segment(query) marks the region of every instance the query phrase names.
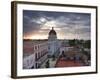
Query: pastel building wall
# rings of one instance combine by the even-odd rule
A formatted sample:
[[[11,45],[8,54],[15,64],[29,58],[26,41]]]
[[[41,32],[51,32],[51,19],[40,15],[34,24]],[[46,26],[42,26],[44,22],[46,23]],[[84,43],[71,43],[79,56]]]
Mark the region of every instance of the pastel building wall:
[[[41,67],[45,67],[46,63],[48,60],[47,55],[48,57],[48,45],[47,41],[34,41],[30,40],[28,41],[24,41],[23,52],[23,68],[26,69],[37,68]]]

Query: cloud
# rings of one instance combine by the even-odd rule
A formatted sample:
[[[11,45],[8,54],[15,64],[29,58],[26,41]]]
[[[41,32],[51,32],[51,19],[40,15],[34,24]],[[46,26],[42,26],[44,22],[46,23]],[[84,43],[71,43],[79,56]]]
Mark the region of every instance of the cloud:
[[[24,36],[39,34],[37,35],[47,35],[51,28],[52,27],[56,27],[54,28],[59,36],[61,33],[64,36],[71,36],[69,35],[74,36],[76,34],[80,36],[80,38],[90,37],[90,29],[91,27],[90,22],[91,24],[90,19],[91,19],[90,14],[84,13],[78,13],[62,12],[55,12],[39,11],[29,11],[25,10],[23,16],[24,14],[23,20],[24,30],[23,28]],[[87,37],[86,35],[87,33]]]

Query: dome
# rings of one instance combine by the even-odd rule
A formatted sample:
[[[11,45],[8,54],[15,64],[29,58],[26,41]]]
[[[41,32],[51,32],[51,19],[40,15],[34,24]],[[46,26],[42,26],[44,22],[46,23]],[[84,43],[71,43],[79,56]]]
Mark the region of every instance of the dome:
[[[50,29],[49,35],[53,35],[51,34],[56,35],[56,33],[54,29],[53,30],[53,26],[51,31]]]

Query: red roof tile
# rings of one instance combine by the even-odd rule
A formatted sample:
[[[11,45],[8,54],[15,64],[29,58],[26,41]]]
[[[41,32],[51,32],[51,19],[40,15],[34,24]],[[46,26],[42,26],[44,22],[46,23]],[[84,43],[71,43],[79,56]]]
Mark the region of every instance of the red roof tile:
[[[63,60],[61,57],[57,62],[55,67],[72,67],[79,66],[83,66],[83,63],[79,62],[80,61],[75,62],[74,60]]]

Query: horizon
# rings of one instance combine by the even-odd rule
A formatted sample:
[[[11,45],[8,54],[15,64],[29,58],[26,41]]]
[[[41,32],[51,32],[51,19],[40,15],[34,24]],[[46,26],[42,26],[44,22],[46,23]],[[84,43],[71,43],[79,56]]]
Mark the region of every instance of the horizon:
[[[83,40],[86,41],[91,39],[56,39],[59,40]],[[22,40],[49,40],[47,39],[25,39],[25,38]]]

